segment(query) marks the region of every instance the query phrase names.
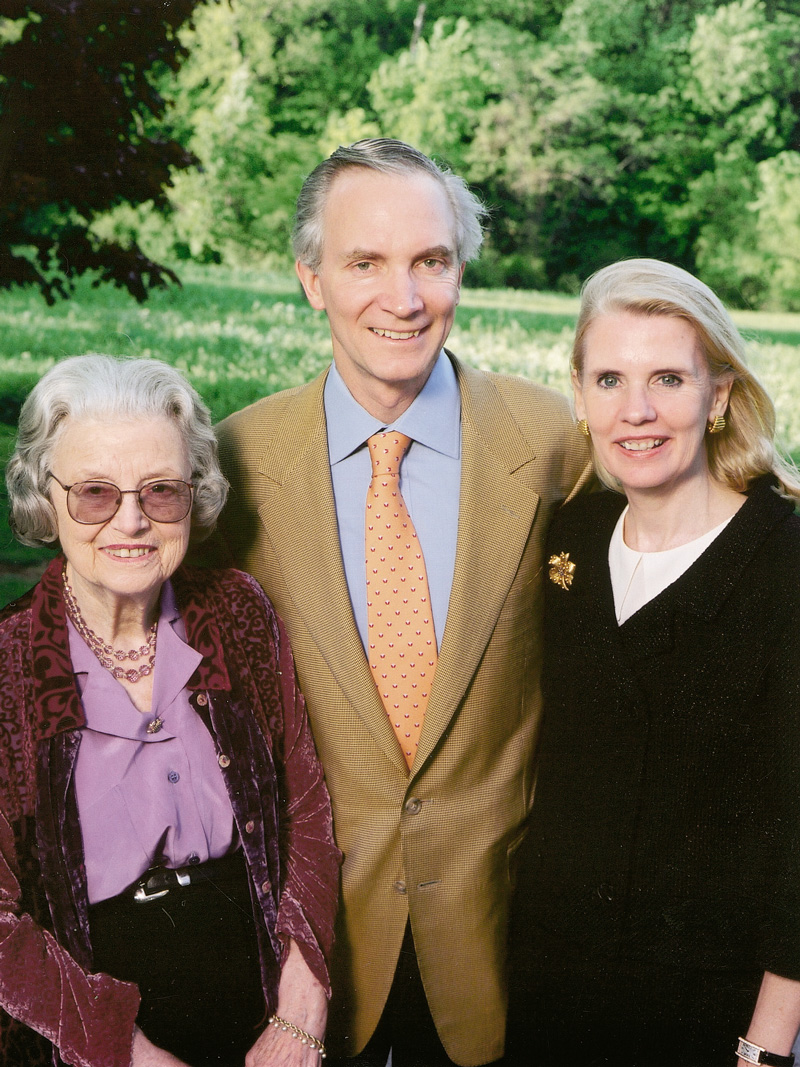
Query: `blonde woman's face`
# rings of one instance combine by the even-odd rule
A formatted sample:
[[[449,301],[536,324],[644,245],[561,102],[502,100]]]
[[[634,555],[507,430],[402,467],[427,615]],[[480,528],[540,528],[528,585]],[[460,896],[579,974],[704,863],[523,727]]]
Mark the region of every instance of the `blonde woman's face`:
[[[573,374],[576,411],[588,423],[597,459],[620,482],[625,492],[667,490],[691,479],[709,478],[704,439],[708,422],[726,411],[731,387],[730,382],[713,383],[693,327],[685,320],[665,315],[647,316],[621,311],[599,316],[586,331],[582,375]]]

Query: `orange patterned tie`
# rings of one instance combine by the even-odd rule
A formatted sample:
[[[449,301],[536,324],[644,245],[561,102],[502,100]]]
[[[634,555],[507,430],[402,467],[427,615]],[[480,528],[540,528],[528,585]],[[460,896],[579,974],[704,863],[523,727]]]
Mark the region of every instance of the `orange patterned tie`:
[[[410,438],[398,432],[381,432],[368,439],[373,471],[367,496],[365,542],[366,550],[368,619],[368,660],[379,694],[399,741],[409,769],[414,760],[437,661],[437,649],[425,565],[415,529],[398,486],[400,463],[410,443]]]

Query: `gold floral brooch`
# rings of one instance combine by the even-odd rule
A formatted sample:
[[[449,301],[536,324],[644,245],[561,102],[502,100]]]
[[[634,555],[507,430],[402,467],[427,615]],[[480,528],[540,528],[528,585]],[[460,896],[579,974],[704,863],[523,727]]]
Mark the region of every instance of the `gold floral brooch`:
[[[549,576],[550,580],[565,590],[569,589],[572,583],[576,564],[570,561],[569,557],[569,553],[561,552],[560,554],[551,556],[549,560]]]

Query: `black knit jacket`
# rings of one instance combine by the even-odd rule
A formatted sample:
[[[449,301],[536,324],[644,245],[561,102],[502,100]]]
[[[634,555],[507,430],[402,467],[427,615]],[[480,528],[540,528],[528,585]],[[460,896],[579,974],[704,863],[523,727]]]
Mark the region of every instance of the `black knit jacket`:
[[[730,997],[729,986],[768,970],[800,980],[800,520],[766,477],[755,484],[742,508],[702,556],[673,584],[619,627],[615,619],[607,546],[626,499],[610,491],[578,499],[563,509],[551,528],[548,556],[566,553],[575,569],[568,589],[546,578],[545,699],[538,776],[529,835],[522,848],[513,928],[512,1027],[531,1007],[525,992],[543,987],[586,988],[601,1005],[605,990],[619,988],[620,976],[651,985],[679,976],[713,974],[721,1003]],[[581,1026],[580,1006],[562,1017],[565,1027]],[[639,1025],[635,1004],[629,1005],[630,1024]]]

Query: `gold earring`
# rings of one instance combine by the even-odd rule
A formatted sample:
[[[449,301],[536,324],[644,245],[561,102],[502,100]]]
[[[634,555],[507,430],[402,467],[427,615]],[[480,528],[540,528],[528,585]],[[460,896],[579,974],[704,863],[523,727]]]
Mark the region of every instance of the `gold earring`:
[[[713,420],[708,423],[707,430],[708,434],[717,434],[722,432],[727,424],[724,415],[717,415]]]
[[[589,427],[586,419],[582,419],[577,423],[577,427],[581,434],[587,438],[591,436]]]

